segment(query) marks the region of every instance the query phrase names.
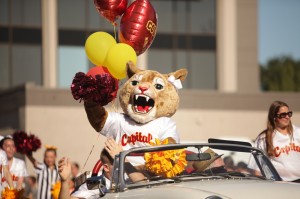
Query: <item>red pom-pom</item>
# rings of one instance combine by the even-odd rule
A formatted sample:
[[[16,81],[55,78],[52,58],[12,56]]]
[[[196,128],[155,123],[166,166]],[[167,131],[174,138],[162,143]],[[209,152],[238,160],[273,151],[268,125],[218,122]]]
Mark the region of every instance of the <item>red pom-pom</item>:
[[[32,134],[28,135],[25,131],[17,131],[13,134],[13,138],[15,142],[16,146],[17,152],[24,154],[29,154],[38,150],[41,146],[41,142],[39,138]]]
[[[71,86],[71,91],[74,99],[82,101],[81,100],[94,102],[99,104],[103,106],[107,105],[110,102],[117,96],[118,84],[118,80],[117,80],[110,75],[107,70],[107,72],[103,69],[97,71],[101,71],[97,74],[95,74],[96,69],[98,68],[94,67],[87,73],[87,76],[85,73],[81,72],[76,73]],[[93,73],[91,74],[91,70],[93,70]]]

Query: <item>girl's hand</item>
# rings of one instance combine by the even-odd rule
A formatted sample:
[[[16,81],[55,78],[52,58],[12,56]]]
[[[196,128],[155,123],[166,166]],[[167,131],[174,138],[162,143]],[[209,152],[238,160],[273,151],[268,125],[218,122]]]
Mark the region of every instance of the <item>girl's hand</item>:
[[[70,179],[71,175],[71,166],[69,158],[63,157],[63,158],[59,160],[58,165],[58,169],[60,177],[62,182],[67,180]]]

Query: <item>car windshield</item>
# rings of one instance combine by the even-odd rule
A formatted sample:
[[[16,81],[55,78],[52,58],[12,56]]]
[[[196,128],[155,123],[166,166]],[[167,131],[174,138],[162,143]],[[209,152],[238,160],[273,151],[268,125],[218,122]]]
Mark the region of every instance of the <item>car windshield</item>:
[[[128,188],[152,184],[176,182],[177,181],[186,181],[190,180],[219,178],[222,179],[245,179],[278,180],[276,175],[272,169],[272,165],[266,159],[262,152],[251,147],[236,146],[212,144],[176,144],[178,145],[143,147],[145,148],[131,150],[126,152],[122,152],[119,158],[118,168],[115,168],[115,172],[118,171],[118,174],[115,173],[113,183],[123,183],[123,187]]]

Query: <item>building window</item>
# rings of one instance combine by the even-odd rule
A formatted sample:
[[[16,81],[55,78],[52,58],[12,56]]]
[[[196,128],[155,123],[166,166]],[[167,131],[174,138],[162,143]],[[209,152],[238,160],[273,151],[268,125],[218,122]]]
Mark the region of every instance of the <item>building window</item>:
[[[152,3],[158,15],[158,31],[156,36],[152,45],[148,50],[148,63],[149,69],[153,69],[163,73],[174,71],[183,67],[187,68],[189,71],[188,77],[184,83],[185,88],[193,89],[212,90],[217,89],[216,76],[217,72],[216,63],[216,2],[215,0],[173,1],[160,1],[156,0],[150,3]]]
[[[160,49],[162,50],[157,49],[159,50],[154,50],[148,51],[148,65],[152,67],[150,68],[153,70],[159,71],[160,73],[164,73],[164,74],[172,72],[175,69],[173,68],[172,67],[172,60],[173,54],[172,56],[172,51],[168,50]]]
[[[151,1],[151,3],[153,6],[158,16],[158,32],[161,33],[171,33],[173,30],[173,22],[174,24],[173,17],[172,4],[175,4],[171,1]]]
[[[9,59],[9,49],[7,44],[0,44],[0,89],[9,87],[10,83],[10,76]]]
[[[28,82],[33,82],[38,85],[42,85],[42,70],[41,27],[41,0],[1,0],[0,3],[0,80],[0,88],[7,88]]]
[[[0,24],[3,25],[8,25],[9,21],[8,23],[9,16],[8,13],[9,9],[8,9],[9,7],[8,0],[1,0],[0,3]]]
[[[203,0],[199,1],[192,1],[189,3],[187,3],[188,7],[188,13],[190,16],[190,33],[195,34],[200,34],[198,33],[207,34],[214,34],[216,29],[216,13],[215,8],[216,2],[213,0]]]
[[[41,0],[12,0],[10,5],[11,11],[12,26],[36,26],[40,27],[41,25]]]
[[[82,72],[86,73],[88,70],[89,66],[88,61],[86,57],[84,47],[77,46],[60,46],[58,51],[59,55],[58,72],[58,87],[63,88],[69,88],[72,82],[73,78],[77,72]]]
[[[94,5],[93,1],[71,0],[59,0],[58,3],[58,23],[59,43],[58,56],[59,54],[58,63],[58,88],[69,88],[71,84],[73,78],[77,72],[82,72],[86,73],[92,65],[92,63],[88,61],[84,48],[85,42],[88,36],[94,32],[99,31],[104,31],[113,34],[113,27],[111,23],[107,21],[104,17],[100,17]]]
[[[187,82],[189,88],[197,89],[210,90],[216,89],[216,62],[215,64],[216,57],[215,52],[192,51],[189,56],[190,61],[191,59],[189,70],[190,73],[188,75],[190,76]]]
[[[33,82],[36,84],[41,85],[42,83],[42,71],[41,67],[42,63],[41,57],[41,46],[27,45],[17,45],[15,44],[12,48],[12,58],[13,56],[12,63],[12,86],[14,86],[28,82]]]
[[[93,1],[73,0],[58,0],[58,26],[60,30],[68,30],[101,31],[113,31],[113,27],[111,23],[107,21],[104,17],[100,16],[99,15],[94,5]]]
[[[86,1],[80,0],[59,0],[58,2],[57,0],[58,6],[58,27],[61,28],[67,28],[84,29],[85,27],[85,7]]]

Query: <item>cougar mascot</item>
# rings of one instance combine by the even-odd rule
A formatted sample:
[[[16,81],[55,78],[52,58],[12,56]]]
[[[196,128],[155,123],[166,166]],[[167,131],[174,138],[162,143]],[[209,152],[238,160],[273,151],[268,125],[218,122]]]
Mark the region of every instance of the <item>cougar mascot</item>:
[[[107,137],[113,137],[119,144],[120,142],[124,150],[136,147],[149,146],[149,142],[158,139],[162,141],[168,139],[169,143],[179,143],[179,136],[177,131],[175,122],[170,118],[177,110],[179,103],[178,89],[181,89],[181,82],[187,77],[187,70],[183,69],[167,74],[160,74],[159,72],[150,70],[139,70],[131,61],[127,65],[127,72],[128,80],[119,91],[119,101],[124,113],[108,112],[103,106],[89,102],[85,102],[85,109],[90,123],[96,131]]]

